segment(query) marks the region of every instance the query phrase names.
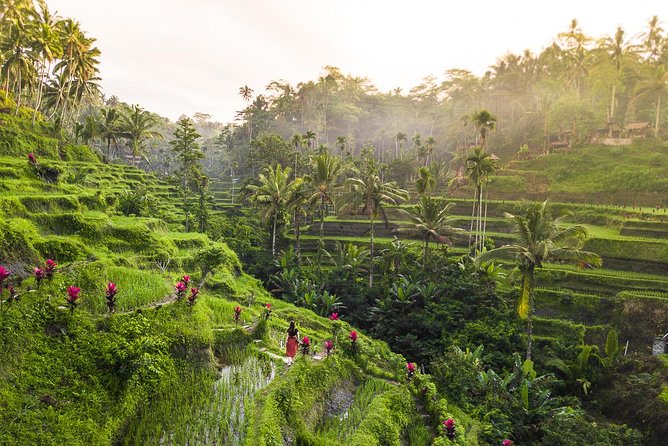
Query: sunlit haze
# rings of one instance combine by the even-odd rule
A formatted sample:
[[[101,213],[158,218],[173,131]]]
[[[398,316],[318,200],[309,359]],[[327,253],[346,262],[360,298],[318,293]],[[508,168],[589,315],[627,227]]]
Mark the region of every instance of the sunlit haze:
[[[49,7],[63,16],[76,18],[90,35],[96,38],[102,53],[100,66],[103,90],[107,96],[115,95],[125,102],[134,103],[173,119],[182,114],[209,113],[218,121],[233,121],[235,112],[244,106],[237,89],[246,84],[260,93],[271,80],[283,79],[293,84],[315,78],[326,65],[338,66],[345,73],[367,77],[382,91],[400,87],[406,91],[428,75],[440,76],[449,68],[463,68],[480,75],[499,57],[508,52],[519,52],[527,48],[535,52],[549,45],[559,32],[566,30],[571,19],[577,18],[585,33],[596,37],[613,33],[617,25],[622,25],[631,35],[641,32],[652,15],[668,17],[668,4],[665,0],[588,2],[571,0],[558,2],[516,1],[481,1],[473,3],[436,1],[390,1],[386,0],[344,1],[303,0],[272,1],[192,0],[188,2],[169,0],[49,0]]]

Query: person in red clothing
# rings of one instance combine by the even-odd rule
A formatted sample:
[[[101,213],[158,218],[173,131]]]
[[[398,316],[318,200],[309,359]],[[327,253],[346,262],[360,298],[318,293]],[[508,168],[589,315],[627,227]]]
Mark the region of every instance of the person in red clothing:
[[[287,331],[286,348],[286,355],[288,358],[288,365],[292,364],[298,348],[298,330],[296,329],[294,320],[290,322],[289,327]]]

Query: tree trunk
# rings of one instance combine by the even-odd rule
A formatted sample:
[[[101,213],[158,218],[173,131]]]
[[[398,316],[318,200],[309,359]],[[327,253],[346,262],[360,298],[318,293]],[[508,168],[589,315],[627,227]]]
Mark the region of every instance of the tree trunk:
[[[41,101],[43,81],[45,74],[46,67],[44,58],[42,61],[42,66],[40,70],[40,74],[36,101],[35,104],[35,108],[33,114],[32,124],[34,128],[34,125],[36,120],[36,116],[41,105]]]
[[[478,196],[479,200],[478,209],[478,219],[476,240],[478,241],[478,246],[482,246],[482,201],[483,203],[482,196],[482,182],[478,187]],[[476,248],[477,250],[481,250],[481,248]]]
[[[374,225],[373,210],[370,215],[371,238],[370,239],[370,267],[369,272],[370,270],[369,281],[369,288],[373,287],[373,277],[374,257],[373,259],[374,253]]]
[[[277,217],[277,213],[275,213],[274,216],[273,220],[272,235],[272,257],[275,257],[276,249],[275,251],[276,241],[276,237]]]
[[[478,188],[474,189],[474,199],[472,202],[472,210],[470,227],[469,236],[468,248],[470,249],[470,247],[472,239],[472,235],[474,227],[475,214],[477,199],[477,189]]]
[[[299,220],[298,213],[295,211],[294,217],[295,231],[296,250],[297,260],[297,264],[301,266],[301,252],[300,233]]]
[[[533,329],[533,320],[532,320],[534,308],[534,267],[533,265],[529,267],[528,275],[529,273],[529,304],[527,320],[527,352],[526,359],[531,361],[532,353]]]
[[[613,83],[612,93],[611,100],[609,130],[609,136],[612,137],[613,135],[614,112],[615,107],[616,85],[616,83]]]
[[[426,264],[428,255],[429,245],[429,235],[428,233],[425,237],[424,251],[423,256],[423,269],[426,268]]]
[[[655,138],[659,137],[660,114],[661,100],[661,94],[660,92],[658,93],[656,111],[655,124],[655,128],[654,132],[655,134]]]
[[[487,216],[488,200],[485,201],[485,211],[484,209],[483,223],[482,236],[481,251],[483,247],[484,249],[484,243],[486,235],[486,220]],[[487,195],[488,197],[488,193],[487,191]]]
[[[320,216],[319,240],[318,253],[317,257],[318,271],[321,267],[321,254],[324,247],[324,243],[323,239],[324,235],[324,199],[321,200],[320,211],[321,215]]]

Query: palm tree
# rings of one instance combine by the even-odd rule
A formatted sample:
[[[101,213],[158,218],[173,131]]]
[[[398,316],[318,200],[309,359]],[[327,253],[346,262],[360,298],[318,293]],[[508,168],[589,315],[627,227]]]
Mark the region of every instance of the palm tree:
[[[348,143],[348,137],[344,136],[338,136],[337,138],[336,145],[339,149],[340,157],[343,158],[343,154],[345,150]]]
[[[295,148],[295,160],[294,173],[295,179],[298,174],[297,170],[298,166],[298,158],[302,151],[303,145],[304,147],[305,141],[304,136],[298,133],[295,133],[292,138],[291,141]]]
[[[327,205],[334,205],[334,192],[337,186],[336,182],[341,171],[341,163],[339,158],[332,157],[326,152],[318,155],[315,159],[314,173],[308,177],[311,187],[310,195],[307,201],[310,205],[318,205],[320,216],[319,247],[317,260],[319,268],[321,265],[321,254],[324,248],[324,243],[323,238],[325,213]]]
[[[110,148],[113,141],[115,147],[119,138],[123,136],[120,126],[118,109],[110,107],[101,111],[101,118],[98,123],[99,133],[99,137],[107,143],[107,147],[106,154],[108,158],[111,158],[111,152]]]
[[[488,131],[492,131],[495,129],[497,118],[492,114],[488,111],[483,109],[479,111],[472,114],[470,118],[471,122],[475,125],[479,132],[480,136],[480,143],[479,147],[484,151],[485,143]]]
[[[471,225],[470,231],[473,232],[473,221],[475,217],[476,203],[477,201],[478,215],[476,222],[476,231],[474,247],[475,250],[482,250],[484,243],[484,238],[485,226],[483,222],[482,206],[483,200],[482,196],[483,190],[483,185],[487,180],[490,174],[496,170],[496,162],[489,153],[484,152],[483,147],[477,147],[471,155],[466,159],[467,167],[467,175],[469,179],[475,186]],[[469,235],[469,245],[471,238]]]
[[[369,280],[369,287],[373,287],[373,260],[374,250],[375,220],[380,216],[387,224],[388,220],[384,208],[387,205],[393,205],[408,199],[408,194],[405,190],[398,188],[394,182],[383,182],[377,174],[375,170],[369,167],[364,173],[358,172],[359,178],[348,178],[344,184],[350,189],[343,200],[345,204],[341,209],[345,211],[353,211],[362,205],[362,213],[368,213],[370,225],[370,257]]]
[[[37,16],[34,33],[31,46],[33,50],[40,58],[40,69],[38,83],[38,88],[35,103],[35,109],[33,115],[33,126],[36,119],[37,113],[41,105],[43,88],[46,81],[46,77],[53,62],[58,58],[62,56],[62,47],[57,32],[60,22],[58,18],[50,13],[45,3],[41,5],[41,11]]]
[[[528,206],[524,215],[505,214],[514,224],[515,232],[519,235],[517,244],[507,245],[482,253],[476,257],[476,263],[480,265],[495,260],[508,259],[516,261],[522,276],[518,306],[517,310],[520,318],[527,320],[527,333],[528,337],[527,352],[527,359],[531,359],[533,330],[532,317],[534,310],[534,300],[533,296],[535,281],[535,270],[542,267],[544,262],[553,261],[567,262],[581,265],[600,266],[602,262],[600,257],[595,253],[579,250],[582,240],[587,237],[587,231],[585,227],[578,225],[567,227],[560,227],[565,215],[554,220],[546,206],[547,200],[541,204],[535,204]]]
[[[306,216],[307,203],[309,196],[309,188],[308,177],[304,178],[297,178],[293,181],[288,200],[287,207],[293,214],[293,221],[295,236],[297,263],[301,264],[301,250],[300,227],[301,217]]]
[[[131,107],[126,107],[125,111],[121,114],[120,119],[121,128],[124,136],[128,139],[132,150],[133,163],[137,163],[137,158],[141,155],[148,163],[148,159],[143,151],[146,139],[155,138],[162,138],[161,134],[153,129],[159,124],[157,117],[149,112],[143,109],[138,104]]]
[[[407,140],[406,134],[400,132],[395,135],[395,159],[399,157],[399,153],[403,151],[403,145]]]
[[[632,39],[626,39],[626,34],[622,27],[618,26],[614,36],[607,36],[600,40],[600,49],[608,55],[615,68],[616,76],[612,86],[611,104],[609,111],[609,132],[611,137],[612,134],[615,111],[616,93],[616,87],[621,75],[623,63],[627,56],[633,54],[637,51],[638,46],[632,43]]]
[[[668,71],[664,64],[658,64],[654,65],[650,65],[649,68],[651,74],[638,82],[637,88],[639,91],[638,97],[649,95],[656,95],[656,104],[655,119],[654,134],[657,139],[659,137],[660,125],[660,116],[662,101],[662,97],[668,90]]]
[[[316,136],[315,132],[308,130],[303,136],[303,137],[306,142],[309,149],[309,150],[313,150],[314,144],[315,144]]]
[[[424,240],[423,261],[423,267],[426,267],[429,254],[429,243],[433,240],[442,243],[446,243],[451,246],[452,242],[445,234],[453,234],[462,231],[449,225],[452,220],[450,213],[455,204],[451,202],[442,206],[438,199],[427,196],[422,196],[418,204],[407,210],[401,209],[402,213],[410,219],[414,227],[407,231],[401,231],[417,234]]]
[[[249,103],[253,96],[253,94],[254,90],[249,87],[247,84],[239,88],[239,93],[243,100],[247,103]]]
[[[436,180],[428,167],[420,167],[418,174],[418,178],[416,181],[416,187],[418,194],[423,195],[430,195],[434,189],[436,184]]]
[[[643,40],[642,45],[647,58],[650,62],[655,63],[660,60],[661,55],[665,44],[664,34],[664,30],[661,26],[658,18],[655,14],[649,21],[647,27],[647,31],[642,34]]]
[[[261,206],[260,211],[260,215],[263,219],[271,221],[272,251],[272,256],[276,256],[276,236],[277,226],[280,215],[286,208],[293,184],[289,182],[291,170],[289,166],[283,169],[279,163],[275,168],[271,166],[266,167],[263,172],[259,176],[260,185],[249,185],[248,188],[252,193],[251,200]]]
[[[435,147],[436,143],[436,140],[432,137],[430,137],[426,140],[425,145],[425,149],[426,155],[425,162],[425,166],[429,166],[432,161],[433,151]]]
[[[32,53],[30,50],[30,35],[26,27],[17,20],[10,25],[8,32],[4,35],[0,41],[0,54],[3,61],[0,73],[1,77],[5,79],[5,90],[9,92],[13,82],[13,89],[15,93],[17,115],[20,107],[24,84],[31,84],[34,77],[35,68]]]

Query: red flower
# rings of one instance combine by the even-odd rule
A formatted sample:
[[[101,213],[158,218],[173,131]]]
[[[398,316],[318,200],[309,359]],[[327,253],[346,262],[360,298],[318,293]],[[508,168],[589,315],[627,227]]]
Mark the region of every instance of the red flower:
[[[47,259],[46,262],[45,272],[45,276],[50,280],[55,272],[55,270],[57,264],[54,260],[50,259]]]
[[[357,341],[358,337],[358,333],[355,331],[351,331],[349,335],[349,337],[354,344]]]
[[[187,287],[186,283],[180,281],[176,283],[175,287],[177,298],[178,300],[182,299],[185,295],[187,288]]]
[[[4,267],[0,265],[0,288],[5,279],[7,279],[12,273]]]
[[[406,366],[408,373],[412,374],[415,373],[416,369],[416,364],[411,362],[410,362],[406,364]]]
[[[29,161],[30,164],[35,165],[37,162],[35,155],[32,153],[27,154]]]
[[[336,312],[335,312],[330,315],[330,320],[335,321],[339,320],[339,314]]]
[[[304,336],[302,340],[302,344],[308,346],[310,346],[310,341],[308,337],[309,336]]]
[[[453,418],[449,418],[443,422],[443,426],[444,425],[446,429],[450,430],[454,429],[455,425],[455,421]]]
[[[333,348],[333,343],[331,340],[327,340],[325,341],[324,342],[324,347],[328,356]]]
[[[188,275],[184,275],[182,280],[187,286],[190,282],[190,276]]]
[[[509,439],[504,439],[502,443],[502,446],[513,446],[513,441]]]
[[[199,289],[195,287],[192,287],[190,291],[192,292],[188,298],[188,302],[186,303],[192,307],[194,304],[197,298],[199,293]]]
[[[240,317],[241,314],[243,310],[242,309],[240,306],[236,306],[234,309],[234,316],[235,324],[238,324]]]
[[[36,280],[38,288],[41,286],[41,282],[42,282],[45,276],[45,273],[43,269],[36,267],[33,270],[33,274]]]
[[[81,290],[81,288],[73,286],[69,286],[67,289],[68,298],[67,299],[68,303],[76,303],[76,301],[80,298],[79,294]]]
[[[113,299],[114,297],[117,293],[118,292],[116,284],[112,282],[109,282],[106,288],[106,295],[108,299]]]
[[[264,314],[265,319],[269,319],[271,315],[272,311],[272,307],[270,303],[267,303],[266,305],[265,303]]]
[[[268,303],[265,305],[265,309],[270,310],[271,310],[271,305],[272,304]]]

